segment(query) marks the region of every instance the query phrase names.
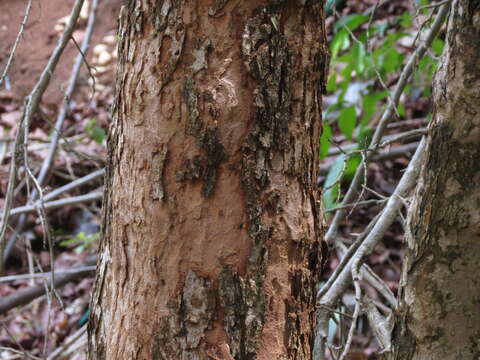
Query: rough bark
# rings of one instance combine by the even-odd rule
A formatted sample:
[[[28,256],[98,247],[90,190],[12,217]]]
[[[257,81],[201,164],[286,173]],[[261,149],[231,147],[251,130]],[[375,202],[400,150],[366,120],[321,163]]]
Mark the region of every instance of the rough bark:
[[[104,232],[89,324],[89,359],[310,359],[315,325],[315,289],[325,252],[316,180],[318,172],[318,144],[321,126],[321,99],[328,60],[321,1],[305,0],[236,1],[164,0],[130,0],[121,12],[117,93],[109,142],[109,157],[104,205]]]
[[[458,0],[453,3],[448,27],[445,53],[434,83],[434,115],[430,128],[428,152],[410,214],[407,234],[408,250],[405,261],[396,327],[394,332],[395,340],[392,358],[405,360],[454,359],[471,360],[480,358],[480,246],[480,38],[480,2],[472,0]]]

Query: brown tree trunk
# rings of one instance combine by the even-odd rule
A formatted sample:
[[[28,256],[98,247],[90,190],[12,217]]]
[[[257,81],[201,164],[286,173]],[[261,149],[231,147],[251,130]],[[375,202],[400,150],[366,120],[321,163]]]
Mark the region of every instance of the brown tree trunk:
[[[407,360],[453,359],[472,360],[480,358],[480,105],[480,3],[475,0],[457,0],[453,2],[447,33],[447,43],[442,63],[434,83],[434,115],[430,128],[427,158],[422,171],[420,181],[411,210],[407,234],[408,248],[404,269],[397,322],[394,334],[394,347],[393,358]]]
[[[104,207],[104,232],[89,324],[89,359],[310,359],[315,325],[315,289],[325,251],[322,235],[321,214],[316,186],[318,167],[318,144],[321,126],[321,99],[328,60],[321,1],[309,0],[215,0],[129,0],[121,12],[117,96],[109,142],[109,160]]]

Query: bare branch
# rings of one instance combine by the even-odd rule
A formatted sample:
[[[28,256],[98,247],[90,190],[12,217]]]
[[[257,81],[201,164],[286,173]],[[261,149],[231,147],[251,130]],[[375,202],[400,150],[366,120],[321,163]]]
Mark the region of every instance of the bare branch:
[[[27,304],[34,299],[46,293],[46,289],[44,283],[19,290],[12,294],[4,297],[0,299],[0,316],[15,307]],[[75,272],[62,275],[56,277],[54,284],[52,284],[47,280],[47,287],[51,288],[52,286],[58,288],[69,282],[77,279],[86,275],[89,272]],[[81,265],[83,267],[88,266],[92,266],[96,264],[96,257],[90,257],[85,263]]]
[[[105,172],[105,169],[101,169],[96,171],[85,176],[75,180],[67,184],[52,191],[44,196],[45,201],[51,200],[57,197],[63,193],[74,189],[96,179],[104,176]]]
[[[44,205],[45,210],[53,209],[62,207],[67,205],[71,205],[90,202],[94,201],[101,200],[103,196],[103,192],[93,192],[91,193],[82,195],[48,202],[45,202]],[[15,215],[27,213],[36,211],[38,205],[29,205],[15,208],[11,210],[11,216]]]
[[[21,280],[30,279],[47,278],[51,276],[51,272],[43,272],[41,273],[34,273],[15,275],[0,277],[0,282],[7,282]],[[83,272],[90,272],[95,270],[97,266],[91,265],[93,266],[85,266],[81,267],[81,266],[70,269],[63,270],[59,271],[55,271],[55,276],[61,276],[67,274]]]
[[[12,50],[6,64],[3,72],[0,78],[0,87],[5,79],[6,79],[9,70],[13,62],[14,57],[18,46],[22,37],[31,11],[32,5],[32,0],[29,0],[24,14],[23,20],[21,24],[20,29],[15,40]]]
[[[87,330],[87,325],[84,325],[79,329],[72,335],[68,337],[62,346],[61,346],[51,353],[47,358],[47,360],[53,360],[57,359],[63,355],[69,348],[69,347],[82,337],[82,336],[86,334]]]
[[[44,196],[44,201],[48,201],[53,199],[68,191],[85,184],[104,175],[106,169],[101,169],[75,180],[63,186],[52,191]],[[65,205],[72,205],[77,203],[81,203],[99,200],[103,197],[100,193],[93,196],[88,194],[81,197],[74,197],[67,199],[69,201],[58,204],[58,202],[46,203],[46,208],[58,207]],[[16,208],[11,210],[11,215],[22,214],[35,211],[36,204]],[[5,249],[5,258],[7,258],[10,253],[18,234],[15,230],[14,233],[9,240]]]

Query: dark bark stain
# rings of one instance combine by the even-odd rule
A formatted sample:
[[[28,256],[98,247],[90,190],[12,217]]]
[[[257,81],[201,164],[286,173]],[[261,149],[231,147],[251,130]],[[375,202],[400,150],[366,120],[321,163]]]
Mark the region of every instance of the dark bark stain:
[[[310,144],[303,144],[289,132],[289,125],[294,115],[293,109],[292,86],[295,75],[293,69],[293,58],[296,54],[281,28],[282,14],[289,2],[282,0],[271,1],[254,16],[247,20],[244,30],[242,48],[244,62],[256,84],[254,103],[254,126],[243,147],[242,180],[247,199],[248,231],[253,244],[248,262],[246,275],[242,278],[229,266],[222,271],[219,288],[221,302],[225,310],[224,328],[227,333],[232,354],[236,360],[255,359],[258,348],[258,342],[267,314],[266,295],[263,289],[268,256],[267,243],[271,237],[273,229],[264,223],[263,216],[273,216],[282,209],[274,192],[268,192],[272,171],[283,171],[284,175],[298,181],[308,189],[313,183],[309,176],[309,171],[312,167],[312,155],[308,151]],[[307,258],[308,269],[295,271],[291,274],[292,288],[292,302],[287,304],[286,314],[294,314],[286,319],[285,345],[289,359],[310,359],[311,339],[300,334],[308,332],[298,316],[308,304],[313,304],[315,296],[315,278],[319,274],[321,253],[317,241],[306,239],[293,245],[295,254],[301,262]],[[319,82],[315,86],[323,82],[328,56],[320,45],[311,62],[316,64],[312,67],[316,74],[320,74]],[[320,20],[322,15],[318,4],[303,4],[303,8],[295,11],[314,12]],[[276,169],[272,162],[275,155],[285,159],[283,169]],[[314,326],[314,311],[308,322]],[[319,72],[318,66],[323,66]]]
[[[184,287],[178,301],[171,301],[170,305],[173,314],[167,317],[162,317],[155,339],[152,350],[152,360],[190,359],[207,360],[205,352],[203,339],[207,330],[211,328],[213,322],[215,305],[215,296],[213,291],[211,282],[207,279],[197,276],[192,270],[186,275]]]
[[[204,183],[202,190],[202,195],[206,198],[210,197],[213,193],[217,178],[217,170],[222,161],[225,159],[225,152],[224,147],[220,142],[218,131],[217,127],[206,128],[203,122],[200,118],[200,114],[198,108],[198,95],[193,78],[189,76],[186,79],[184,89],[184,97],[187,107],[188,119],[186,133],[196,139],[198,145],[203,151],[205,155],[200,158],[194,159],[187,161],[187,168],[181,169],[177,174],[177,179],[180,180],[197,178],[201,178]],[[193,169],[195,175],[198,171],[198,176],[189,176]],[[190,167],[194,164],[194,168]]]

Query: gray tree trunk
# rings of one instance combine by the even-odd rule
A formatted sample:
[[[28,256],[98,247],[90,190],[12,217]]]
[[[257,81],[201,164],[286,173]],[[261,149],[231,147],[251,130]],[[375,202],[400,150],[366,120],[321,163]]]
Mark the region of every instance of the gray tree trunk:
[[[430,127],[428,152],[410,214],[407,234],[408,250],[405,261],[396,327],[394,333],[394,350],[392,358],[406,360],[454,359],[471,360],[480,360],[480,2],[476,0],[457,0],[453,2],[447,33],[447,42],[443,60],[434,82],[434,115]]]
[[[318,144],[321,126],[321,99],[328,61],[322,2],[313,0],[216,0],[129,0],[121,12],[117,93],[110,136],[103,222],[104,231],[89,323],[89,359],[166,359],[246,359],[310,359],[315,325],[315,288],[325,253],[316,180],[318,172]]]

